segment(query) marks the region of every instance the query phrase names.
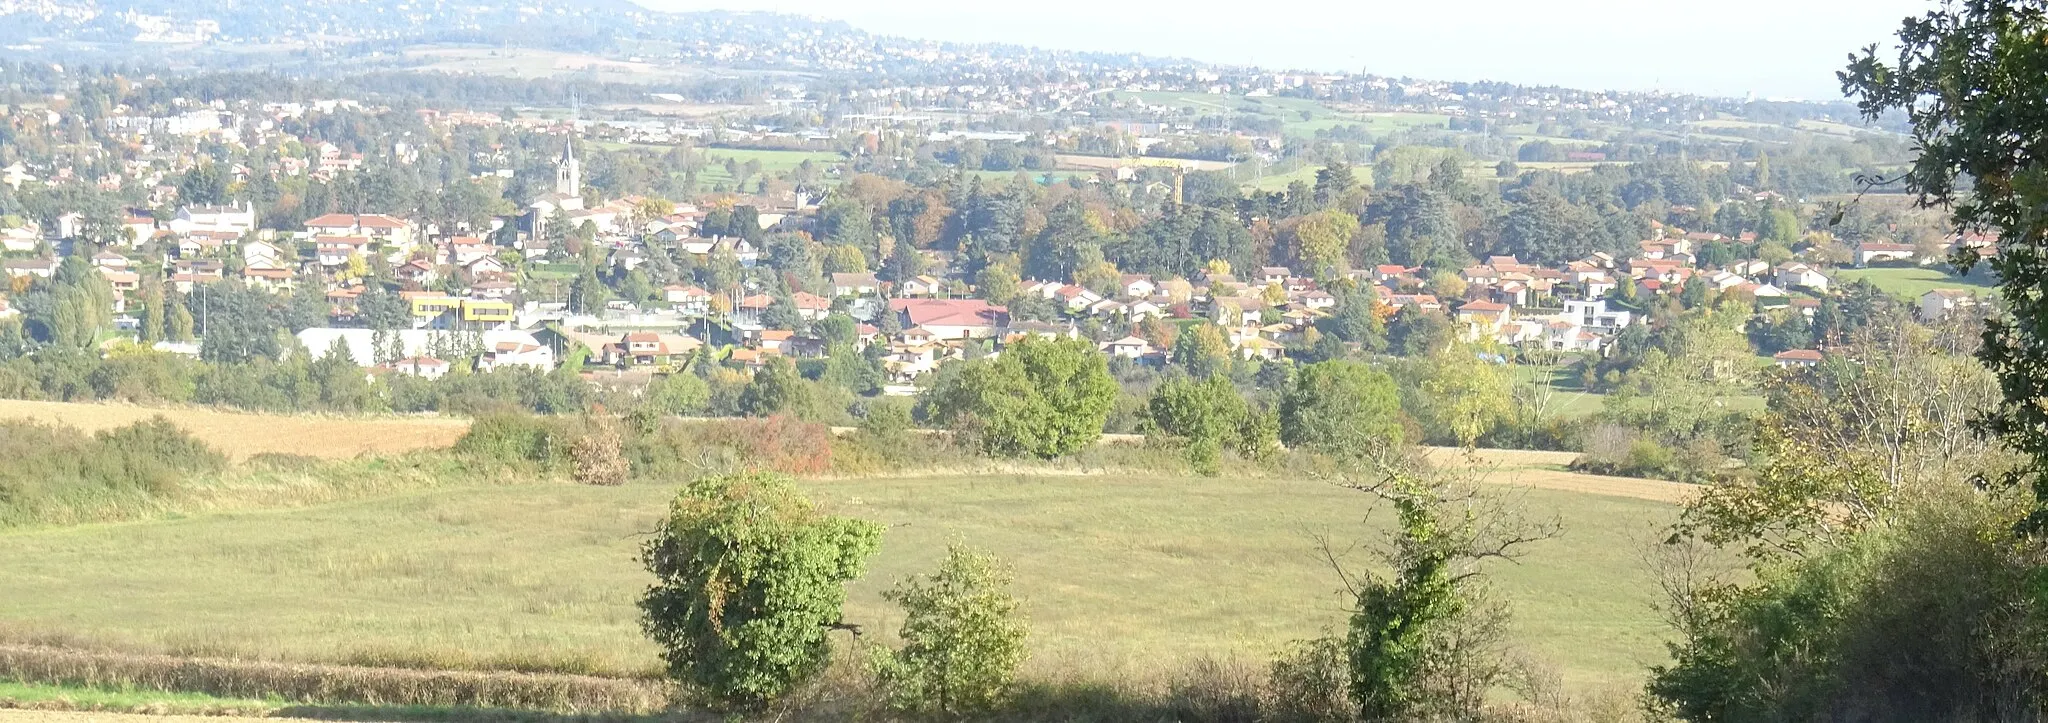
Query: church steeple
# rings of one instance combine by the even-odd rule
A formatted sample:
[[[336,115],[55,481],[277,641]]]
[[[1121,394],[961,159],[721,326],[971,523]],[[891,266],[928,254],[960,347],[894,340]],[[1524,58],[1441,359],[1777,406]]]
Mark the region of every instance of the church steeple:
[[[564,151],[557,163],[556,192],[568,196],[581,196],[582,187],[580,161],[573,154],[574,138],[572,135],[565,143]]]

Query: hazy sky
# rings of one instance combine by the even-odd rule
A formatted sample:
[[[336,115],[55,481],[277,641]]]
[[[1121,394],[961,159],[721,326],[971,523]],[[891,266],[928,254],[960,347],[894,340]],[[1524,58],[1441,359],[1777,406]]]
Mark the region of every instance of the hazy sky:
[[[967,42],[1004,42],[1065,49],[1130,52],[1272,67],[1349,70],[1447,80],[1493,80],[1597,89],[1663,89],[1723,95],[1831,99],[1840,95],[1834,76],[1852,50],[1893,36],[1902,18],[1932,9],[1934,0],[1428,0],[1332,0],[1327,2],[1235,0],[1029,0],[1025,2],[979,2],[968,0],[638,0],[664,10],[769,10],[845,20],[862,29],[885,34]]]

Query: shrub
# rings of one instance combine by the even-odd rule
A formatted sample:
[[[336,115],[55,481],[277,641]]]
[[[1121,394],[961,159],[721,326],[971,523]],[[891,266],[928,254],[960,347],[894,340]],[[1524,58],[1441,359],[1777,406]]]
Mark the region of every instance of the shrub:
[[[928,576],[911,576],[884,596],[902,607],[907,615],[899,634],[905,645],[891,654],[877,654],[871,664],[892,706],[903,710],[952,714],[992,710],[1007,697],[1017,670],[1025,658],[1027,630],[1018,613],[1019,601],[1007,593],[1011,573],[986,553],[954,545],[937,571]]]
[[[608,417],[595,414],[587,418],[585,432],[571,443],[569,452],[573,463],[572,476],[578,483],[602,486],[615,486],[625,484],[631,467],[622,453],[622,444],[617,423]]]
[[[468,431],[453,447],[455,452],[475,458],[503,463],[531,462],[550,467],[568,455],[571,437],[560,420],[517,413],[498,413],[476,418]]]
[[[215,472],[226,466],[225,457],[160,416],[139,423],[86,436],[75,428],[50,426],[26,421],[0,422],[0,481],[0,525],[101,518],[116,508],[142,506],[177,493],[184,481],[194,475]]]
[[[792,475],[812,475],[826,473],[832,466],[832,434],[829,427],[784,416],[761,419],[739,419],[704,421],[669,420],[653,434],[636,437],[631,446],[630,457],[635,473],[643,477],[675,477],[684,478],[742,470],[766,470]]]
[[[1296,643],[1293,648],[1272,662],[1264,695],[1268,708],[1268,719],[1276,723],[1335,723],[1352,720],[1351,705],[1347,697],[1349,677],[1347,652],[1342,638],[1326,637]]]
[[[772,473],[748,473],[699,479],[679,494],[654,538],[642,548],[642,561],[657,579],[641,600],[643,629],[661,650],[671,676],[709,699],[728,706],[755,707],[774,700],[823,670],[831,654],[827,633],[840,624],[846,582],[857,578],[879,543],[880,528],[872,523],[824,515],[796,490],[790,478]]]

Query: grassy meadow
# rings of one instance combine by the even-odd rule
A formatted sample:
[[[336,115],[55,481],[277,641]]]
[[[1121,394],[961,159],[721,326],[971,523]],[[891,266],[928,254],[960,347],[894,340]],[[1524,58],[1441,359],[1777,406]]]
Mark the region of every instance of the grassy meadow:
[[[1864,278],[1881,289],[1895,296],[1914,301],[1929,291],[1937,289],[1961,289],[1974,291],[1982,295],[1989,296],[1994,292],[1996,287],[1964,278],[1951,275],[1940,269],[1924,267],[1887,267],[1883,268],[1838,269],[1835,273],[1837,282],[1844,283]]]
[[[675,488],[657,483],[604,488],[534,483],[424,491],[298,509],[218,512],[172,519],[0,532],[0,637],[150,652],[303,661],[646,675],[656,671],[654,652],[638,631],[635,598],[648,580],[635,560],[636,548],[654,526]],[[1034,671],[1143,678],[1206,658],[1260,664],[1286,643],[1344,624],[1342,585],[1319,555],[1315,535],[1361,545],[1351,564],[1364,566],[1388,515],[1365,495],[1314,482],[1090,476],[931,477],[806,482],[813,495],[837,511],[889,525],[882,550],[851,596],[847,619],[888,634],[900,622],[879,595],[895,579],[933,566],[948,543],[963,540],[991,549],[1015,565],[1034,635]],[[1632,550],[1675,512],[1667,503],[1531,488],[1514,493],[1529,514],[1562,520],[1564,537],[1538,544],[1522,564],[1494,568],[1496,587],[1515,603],[1520,639],[1575,687],[1625,684],[1663,656],[1650,582]]]

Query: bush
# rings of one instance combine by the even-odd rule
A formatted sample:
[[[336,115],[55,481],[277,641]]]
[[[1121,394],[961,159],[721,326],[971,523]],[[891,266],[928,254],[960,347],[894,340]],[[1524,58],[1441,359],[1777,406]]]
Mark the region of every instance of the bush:
[[[1342,638],[1325,637],[1300,642],[1272,663],[1264,696],[1268,706],[1268,719],[1274,723],[1337,723],[1352,720],[1352,710],[1347,694],[1349,682],[1348,655]]]
[[[952,714],[989,711],[1001,704],[1008,695],[1017,670],[1025,658],[1027,630],[1018,613],[1019,601],[1006,592],[1011,573],[986,553],[954,545],[937,571],[929,576],[914,576],[901,582],[884,596],[902,607],[907,617],[900,631],[903,648],[874,656],[871,665],[892,706],[907,711]]]
[[[506,463],[531,462],[548,469],[569,459],[570,447],[575,435],[569,433],[566,423],[560,419],[517,413],[496,413],[477,418],[466,433],[452,448],[457,453],[477,459]]]
[[[629,445],[628,454],[635,474],[645,478],[687,478],[735,471],[764,470],[793,475],[816,475],[831,470],[833,459],[833,437],[829,427],[784,416],[761,419],[739,419],[704,421],[668,420],[653,433],[639,436]]]
[[[840,624],[846,582],[856,579],[879,544],[880,528],[872,523],[822,514],[782,474],[749,473],[699,479],[679,494],[654,538],[643,547],[641,559],[656,579],[641,601],[643,629],[661,650],[671,676],[712,701],[733,707],[757,707],[777,698],[823,670],[831,654],[827,633]]]
[[[606,416],[594,415],[586,418],[585,431],[571,443],[570,454],[573,464],[572,476],[578,483],[602,486],[619,486],[627,481],[630,465],[622,454],[622,444],[617,423]]]
[[[177,493],[184,481],[195,475],[216,472],[226,467],[225,457],[160,416],[149,420],[87,436],[75,428],[50,426],[26,421],[0,421],[0,482],[0,526],[100,518],[120,507],[146,506]]]

